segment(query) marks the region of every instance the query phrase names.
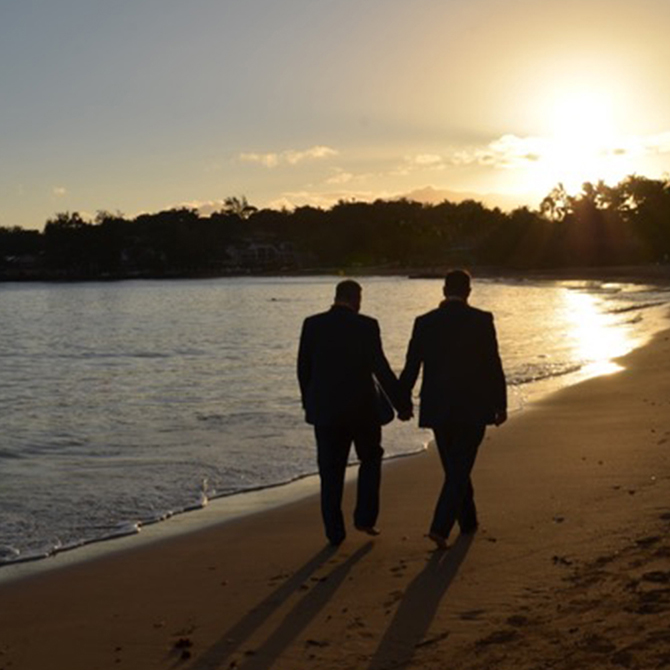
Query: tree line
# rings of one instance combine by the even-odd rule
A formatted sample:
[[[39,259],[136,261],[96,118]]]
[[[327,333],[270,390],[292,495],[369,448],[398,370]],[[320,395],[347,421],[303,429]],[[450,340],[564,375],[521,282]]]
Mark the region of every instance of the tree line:
[[[370,203],[341,201],[328,210],[306,205],[292,210],[257,209],[243,197],[228,197],[219,211],[203,217],[196,209],[183,207],[127,218],[120,213],[101,211],[90,221],[75,212],[59,213],[47,221],[42,231],[0,227],[0,279],[74,279],[191,276],[214,276],[255,272],[310,272],[374,268],[417,269],[459,264],[525,270],[667,262],[670,258],[670,182],[631,175],[615,186],[586,182],[579,193],[571,195],[559,184],[544,199],[537,210],[522,207],[508,213],[473,200],[425,204],[405,199],[379,200]]]

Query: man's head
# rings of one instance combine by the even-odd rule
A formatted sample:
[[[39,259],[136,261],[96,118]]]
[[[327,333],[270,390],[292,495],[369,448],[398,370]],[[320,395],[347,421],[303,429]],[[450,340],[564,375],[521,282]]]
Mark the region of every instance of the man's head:
[[[344,306],[349,308],[356,312],[360,310],[362,294],[362,287],[355,280],[343,280],[336,285],[335,304],[340,306]]]
[[[454,298],[463,300],[467,300],[471,290],[471,276],[467,271],[458,269],[449,271],[445,277],[444,290],[444,294],[447,299]]]

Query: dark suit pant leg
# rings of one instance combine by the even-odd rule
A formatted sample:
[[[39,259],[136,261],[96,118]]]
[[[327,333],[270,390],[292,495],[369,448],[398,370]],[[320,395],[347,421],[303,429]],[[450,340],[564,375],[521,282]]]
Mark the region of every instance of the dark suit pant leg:
[[[457,520],[465,528],[474,526],[477,522],[477,515],[474,500],[474,491],[470,477],[479,446],[484,438],[485,424],[448,423],[434,429],[436,443],[445,474],[444,483],[437,502],[430,531],[447,538]]]
[[[357,500],[354,515],[354,522],[357,527],[371,527],[375,525],[379,512],[379,496],[381,480],[381,471],[383,452],[381,441],[382,435],[381,426],[373,424],[359,427],[354,431],[354,444],[357,456],[360,462],[358,474],[357,489]]]
[[[315,430],[317,449],[317,459],[321,484],[321,510],[326,536],[331,543],[338,544],[344,540],[346,533],[344,521],[341,508],[346,468],[353,437],[352,433],[349,429],[337,426],[320,426],[316,425]]]

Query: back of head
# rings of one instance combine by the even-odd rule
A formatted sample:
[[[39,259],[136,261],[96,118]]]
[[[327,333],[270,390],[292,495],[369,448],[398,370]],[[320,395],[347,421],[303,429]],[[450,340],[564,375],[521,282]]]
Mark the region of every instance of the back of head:
[[[449,297],[465,299],[469,296],[471,289],[471,276],[467,271],[459,269],[448,271],[445,278],[444,289],[444,293],[446,297]]]
[[[343,280],[337,284],[335,295],[335,303],[341,305],[345,305],[357,310],[360,308],[362,293],[362,286],[353,280]]]

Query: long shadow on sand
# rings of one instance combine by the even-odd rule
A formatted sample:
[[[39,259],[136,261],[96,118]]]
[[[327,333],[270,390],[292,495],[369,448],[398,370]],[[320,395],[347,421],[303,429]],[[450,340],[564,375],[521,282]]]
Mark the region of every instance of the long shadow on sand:
[[[253,650],[253,655],[241,662],[237,663],[235,667],[246,670],[259,670],[272,667],[272,661],[281,654],[329,601],[345,579],[352,567],[372,549],[373,543],[368,542],[317,582],[294,607],[277,627],[259,647]],[[221,638],[189,667],[193,670],[213,670],[230,666],[224,665],[249,637],[264,624],[289,596],[300,590],[304,584],[334,553],[333,548],[324,548],[290,578],[252,610],[231,628],[222,634]]]
[[[423,639],[428,630],[443,597],[456,575],[473,541],[473,536],[460,536],[453,547],[447,552],[436,551],[431,557],[422,572],[415,577],[406,590],[397,611],[370,662],[367,670],[399,670],[409,666],[417,649],[439,641],[447,637],[447,632],[428,640]]]

